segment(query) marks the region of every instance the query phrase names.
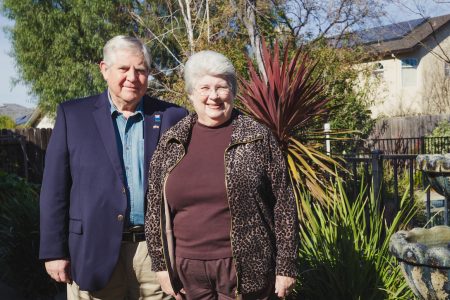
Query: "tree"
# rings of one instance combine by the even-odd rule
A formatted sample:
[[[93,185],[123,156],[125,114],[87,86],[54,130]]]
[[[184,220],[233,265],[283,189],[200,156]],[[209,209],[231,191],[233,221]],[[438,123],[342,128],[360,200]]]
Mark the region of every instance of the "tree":
[[[273,14],[279,34],[284,34],[289,36],[296,41],[301,43],[319,41],[325,37],[334,36],[337,41],[348,32],[357,30],[380,23],[380,19],[385,15],[385,7],[388,1],[378,0],[362,0],[358,1],[348,0],[336,0],[332,1],[320,0],[294,0],[290,1],[282,0],[272,0]]]
[[[10,117],[6,115],[0,115],[0,129],[11,129],[15,128],[15,124],[14,120]]]
[[[314,46],[310,49],[312,57],[318,61],[318,65],[317,69],[322,71],[326,87],[326,96],[332,100],[328,103],[329,113],[326,121],[330,124],[332,129],[345,130],[353,131],[351,137],[367,138],[376,121],[370,118],[371,112],[367,109],[370,104],[370,93],[367,93],[379,82],[371,83],[364,80],[360,81],[360,78],[364,78],[371,73],[369,67],[357,68],[354,65],[361,64],[367,58],[367,54],[361,47],[345,48],[336,48],[328,46],[325,39],[314,43]],[[337,147],[333,152],[337,151],[339,153],[346,149]],[[322,127],[314,129],[321,131]],[[332,143],[336,145],[340,143]]]
[[[106,86],[98,69],[98,64],[102,56],[102,46],[113,36],[119,34],[135,34],[137,30],[137,25],[127,12],[135,6],[132,0],[104,1],[99,0],[93,1],[71,0],[34,1],[30,0],[17,1],[13,0],[4,0],[2,4],[2,12],[9,18],[15,21],[15,25],[9,29],[9,33],[13,50],[11,54],[14,57],[21,81],[29,85],[32,93],[39,98],[39,107],[46,112],[55,112],[57,104],[69,99],[97,93],[103,90]]]
[[[264,74],[257,72],[249,60],[250,80],[241,79],[240,82],[243,87],[243,91],[239,98],[249,113],[256,119],[270,128],[279,142],[288,164],[289,173],[294,189],[299,209],[303,205],[301,195],[302,191],[307,190],[324,205],[329,205],[326,193],[329,175],[335,175],[335,168],[339,166],[336,161],[317,149],[317,145],[302,141],[302,137],[308,134],[308,129],[314,127],[315,123],[320,122],[327,113],[326,105],[331,100],[327,97],[321,71],[315,76],[317,62],[311,59],[308,54],[301,49],[296,49],[293,58],[289,59],[289,45],[286,45],[282,54],[276,42],[272,54],[267,47],[265,42],[262,42],[262,54],[265,70]]]
[[[245,54],[250,55],[254,60],[258,72],[264,75],[265,70],[260,55],[261,36],[266,37],[270,46],[275,37],[284,43],[290,41],[295,45],[304,44],[313,56],[319,57],[319,69],[323,68],[328,92],[333,98],[331,118],[341,119],[339,126],[354,129],[368,126],[364,123],[353,122],[360,108],[364,111],[358,120],[369,120],[362,97],[352,94],[353,75],[348,77],[348,66],[352,64],[349,54],[344,60],[333,54],[334,48],[329,47],[321,37],[332,33],[337,34],[360,27],[377,19],[382,10],[381,2],[372,0],[356,1],[341,0],[329,2],[325,7],[321,1],[254,0],[250,1],[224,0],[124,0],[115,1],[95,0],[88,4],[81,0],[16,1],[4,0],[2,7],[3,14],[16,21],[14,27],[10,29],[10,38],[13,43],[13,53],[21,79],[31,87],[31,91],[39,98],[39,106],[45,112],[55,112],[57,104],[66,100],[100,92],[106,87],[96,64],[101,60],[103,46],[108,39],[117,34],[137,35],[145,40],[153,56],[150,94],[189,107],[183,88],[182,76],[183,62],[194,52],[205,49],[217,50],[230,58],[241,76],[248,78]],[[341,109],[349,98],[352,102],[346,106],[354,109],[354,114],[344,114]],[[343,117],[350,121],[344,124]]]
[[[223,0],[210,1],[194,0],[190,1],[182,0],[166,0],[161,2],[149,1],[142,1],[139,11],[129,11],[130,14],[140,27],[153,55],[154,61],[153,79],[150,83],[150,92],[154,95],[186,106],[190,106],[183,90],[184,84],[182,78],[183,62],[187,60],[189,56],[198,51],[208,49],[219,51],[231,59],[239,72],[245,73],[245,65],[246,41],[236,21],[234,9],[229,6],[227,1]]]

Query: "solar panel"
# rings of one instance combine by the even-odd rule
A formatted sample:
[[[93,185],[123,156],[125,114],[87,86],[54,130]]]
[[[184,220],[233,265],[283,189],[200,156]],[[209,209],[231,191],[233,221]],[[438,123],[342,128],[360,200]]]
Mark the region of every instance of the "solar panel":
[[[356,32],[354,34],[358,39],[360,43],[364,44],[368,44],[375,43],[381,41],[386,41],[398,39],[402,38],[408,34],[414,29],[425,22],[426,22],[426,18],[417,19],[393,24],[373,28]]]

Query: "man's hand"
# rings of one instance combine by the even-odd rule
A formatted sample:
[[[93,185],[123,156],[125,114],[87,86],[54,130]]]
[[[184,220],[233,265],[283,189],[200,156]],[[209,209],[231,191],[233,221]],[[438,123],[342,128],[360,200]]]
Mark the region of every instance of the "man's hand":
[[[277,275],[276,277],[275,288],[275,292],[279,298],[282,298],[286,297],[294,286],[295,282],[295,278],[287,277],[285,276],[281,276]]]
[[[55,260],[47,261],[45,263],[45,267],[47,272],[50,276],[53,279],[58,282],[71,283],[72,283],[72,280],[70,270],[70,261],[66,259],[57,259],[59,260]]]
[[[156,272],[157,278],[161,286],[161,288],[163,291],[165,293],[172,296],[177,300],[182,300],[182,296],[179,294],[175,294],[172,287],[169,276],[168,271],[159,271],[161,272]],[[183,293],[185,293],[184,292],[183,288],[180,292]]]

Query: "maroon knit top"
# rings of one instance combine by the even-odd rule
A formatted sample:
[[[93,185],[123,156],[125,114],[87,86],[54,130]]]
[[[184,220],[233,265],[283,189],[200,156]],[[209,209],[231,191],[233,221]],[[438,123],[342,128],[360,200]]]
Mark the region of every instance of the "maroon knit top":
[[[231,219],[226,191],[225,178],[224,153],[231,140],[232,127],[231,120],[217,127],[209,127],[196,123],[193,127],[191,136],[186,155],[170,173],[165,186],[166,197],[170,207],[173,224],[173,231],[175,239],[175,252],[178,257],[193,259],[207,260],[232,257],[230,239]]]

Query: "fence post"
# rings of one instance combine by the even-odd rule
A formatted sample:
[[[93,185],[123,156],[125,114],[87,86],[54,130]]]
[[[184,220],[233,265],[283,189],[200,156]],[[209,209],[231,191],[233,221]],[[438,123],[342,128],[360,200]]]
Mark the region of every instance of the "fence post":
[[[426,146],[425,141],[426,143],[425,136],[421,136],[420,139],[421,143],[420,141],[420,154],[426,154]]]
[[[325,142],[326,153],[329,157],[331,154],[331,149],[330,136],[329,134],[331,130],[330,123],[326,123],[324,124]]]
[[[378,212],[382,212],[381,211],[383,207],[382,198],[382,188],[383,172],[382,151],[378,150],[374,150],[373,152],[372,150],[372,175],[373,185],[374,201],[376,201],[377,205]]]

